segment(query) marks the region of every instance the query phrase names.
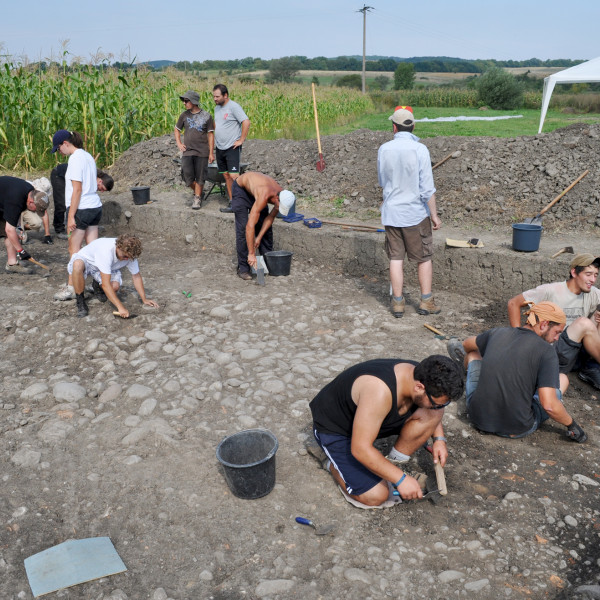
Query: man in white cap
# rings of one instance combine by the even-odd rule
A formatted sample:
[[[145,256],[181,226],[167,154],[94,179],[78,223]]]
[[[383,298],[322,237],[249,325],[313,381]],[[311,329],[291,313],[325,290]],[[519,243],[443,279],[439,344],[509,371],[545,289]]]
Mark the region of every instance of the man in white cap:
[[[257,267],[256,249],[258,248],[261,255],[273,250],[273,240],[272,223],[279,212],[286,217],[295,201],[295,196],[291,191],[283,189],[275,180],[268,176],[257,172],[246,172],[233,181],[232,190],[232,208],[235,217],[236,245],[238,264],[237,273],[240,278],[247,281],[252,280],[251,267]],[[268,204],[272,203],[273,207],[269,213]]]
[[[565,312],[567,326],[555,345],[555,349],[558,356],[560,372],[560,387],[564,395],[569,385],[568,372],[577,371],[579,378],[600,390],[600,312],[597,308],[600,304],[600,290],[595,286],[600,268],[600,258],[590,254],[579,254],[574,257],[569,266],[569,278],[565,281],[544,284],[513,297],[508,303],[508,313],[511,326],[518,327],[521,319],[520,309],[525,304],[547,300],[555,303]]]
[[[192,209],[200,209],[202,205],[202,194],[206,174],[207,164],[214,161],[213,151],[214,147],[214,122],[210,113],[199,107],[199,93],[189,89],[180,99],[184,102],[185,110],[180,116],[175,126],[174,134],[176,143],[182,154],[181,168],[184,181],[194,192],[194,198]],[[181,140],[181,133],[185,129],[184,141]]]
[[[405,310],[405,301],[403,293],[403,266],[405,257],[418,263],[418,276],[421,294],[420,302],[417,312],[422,315],[437,314],[442,310],[435,304],[432,292],[432,281],[433,271],[432,262],[433,244],[432,229],[437,230],[442,226],[437,214],[435,192],[429,151],[413,133],[415,120],[411,107],[398,107],[390,118],[393,125],[394,139],[382,145],[378,152],[378,172],[379,184],[383,189],[382,220],[386,233],[385,247],[390,263],[390,277],[392,289],[391,310],[394,317],[402,317]]]
[[[559,338],[567,320],[564,311],[557,305],[547,300],[530,306],[525,326],[496,328],[466,339],[462,344],[456,339],[449,340],[448,349],[451,358],[467,367],[466,398],[468,416],[478,430],[503,437],[520,438],[529,435],[538,429],[543,422],[549,418],[566,427],[565,436],[581,444],[587,440],[587,435],[569,414],[562,403],[562,396],[559,386],[559,369],[558,358],[552,346]]]

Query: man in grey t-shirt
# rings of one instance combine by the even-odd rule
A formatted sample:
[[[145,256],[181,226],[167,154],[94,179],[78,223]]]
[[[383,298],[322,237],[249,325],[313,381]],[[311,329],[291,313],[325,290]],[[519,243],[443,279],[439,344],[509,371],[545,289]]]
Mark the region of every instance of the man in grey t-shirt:
[[[242,145],[246,138],[250,127],[250,120],[240,105],[229,99],[227,86],[218,83],[213,89],[213,97],[215,104],[215,115],[214,113],[216,157],[219,173],[223,174],[227,188],[229,200],[229,207],[221,209],[221,212],[232,212],[231,203],[233,181],[240,175],[240,164]]]

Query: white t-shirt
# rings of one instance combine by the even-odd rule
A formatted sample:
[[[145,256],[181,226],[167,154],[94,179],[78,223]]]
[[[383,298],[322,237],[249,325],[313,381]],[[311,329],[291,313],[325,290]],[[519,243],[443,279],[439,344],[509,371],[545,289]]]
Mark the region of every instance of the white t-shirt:
[[[88,267],[95,268],[102,273],[109,275],[113,272],[121,269],[126,266],[132,275],[139,273],[139,267],[137,259],[129,260],[118,260],[116,253],[116,238],[98,238],[87,245],[77,253],[77,257],[82,258]]]
[[[567,319],[567,326],[571,324],[576,319],[583,316],[587,317],[595,311],[597,305],[600,304],[600,291],[597,287],[592,287],[589,293],[585,293],[575,294],[569,290],[566,281],[546,284],[541,285],[533,289],[523,292],[523,296],[526,301],[537,303],[543,301],[548,301],[553,302],[563,309]]]
[[[93,158],[89,153],[82,149],[78,149],[69,157],[67,170],[65,176],[65,204],[68,209],[71,204],[71,200],[73,192],[73,186],[72,181],[78,181],[82,183],[82,193],[79,204],[78,209],[85,209],[98,208],[102,206],[101,200],[97,193],[97,170],[95,162]]]

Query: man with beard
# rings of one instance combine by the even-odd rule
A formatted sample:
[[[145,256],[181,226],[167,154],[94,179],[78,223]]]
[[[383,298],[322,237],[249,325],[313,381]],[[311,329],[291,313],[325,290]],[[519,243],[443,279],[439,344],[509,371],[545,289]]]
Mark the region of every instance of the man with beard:
[[[525,325],[521,327],[494,328],[467,339],[461,345],[457,339],[449,340],[448,349],[451,358],[467,366],[466,399],[468,416],[478,430],[504,437],[515,438],[524,437],[536,431],[544,421],[549,418],[567,427],[566,436],[575,441],[586,442],[587,435],[568,413],[562,403],[562,395],[559,388],[558,357],[551,344],[557,341],[565,327],[566,317],[562,309],[552,302],[544,301],[533,305],[527,313],[528,317]]]
[[[520,310],[523,305],[547,300],[556,304],[566,313],[566,326],[555,346],[559,361],[560,379],[560,389],[564,395],[569,385],[567,374],[577,369],[579,378],[600,390],[600,312],[596,309],[600,303],[600,290],[594,286],[598,276],[600,265],[600,257],[596,257],[591,254],[577,254],[570,263],[568,280],[541,285],[516,296],[508,302],[508,311],[510,326],[517,327],[520,323]]]

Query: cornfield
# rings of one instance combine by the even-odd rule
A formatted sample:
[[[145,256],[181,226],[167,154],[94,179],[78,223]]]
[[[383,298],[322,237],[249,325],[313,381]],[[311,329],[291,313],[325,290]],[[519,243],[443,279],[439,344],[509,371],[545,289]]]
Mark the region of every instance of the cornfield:
[[[27,171],[49,168],[56,163],[56,157],[50,153],[52,134],[59,129],[77,130],[84,139],[84,148],[94,156],[99,166],[111,166],[123,151],[140,141],[172,132],[177,118],[184,108],[178,97],[190,88],[199,91],[201,106],[213,112],[212,88],[214,83],[173,70],[159,73],[137,70],[122,72],[114,69],[85,66],[70,72],[65,70],[31,71],[6,64],[0,69],[0,169]],[[309,88],[298,85],[265,85],[258,83],[230,83],[221,79],[230,89],[230,97],[241,104],[252,123],[250,137],[270,139],[282,137],[298,129],[298,123],[311,123],[313,119],[312,99]],[[318,91],[319,119],[323,124],[334,123],[342,118],[365,113],[373,109],[371,100],[357,91],[334,88],[323,88]]]

